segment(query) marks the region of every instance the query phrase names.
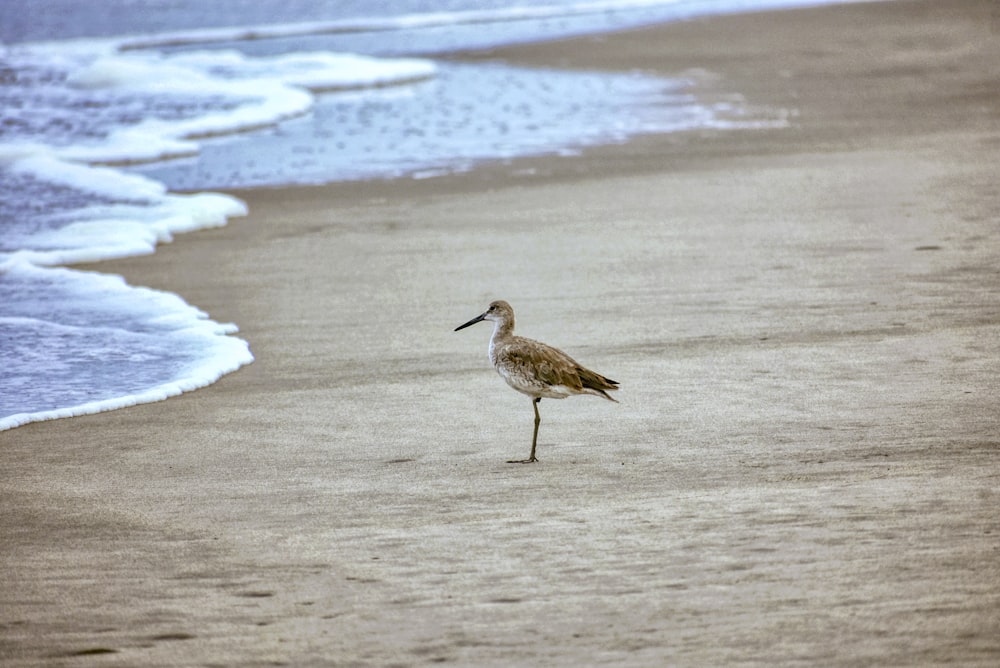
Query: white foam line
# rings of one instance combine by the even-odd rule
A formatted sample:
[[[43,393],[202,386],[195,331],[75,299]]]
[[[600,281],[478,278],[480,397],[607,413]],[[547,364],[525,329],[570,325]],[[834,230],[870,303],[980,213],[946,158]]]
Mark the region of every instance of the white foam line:
[[[431,12],[389,17],[368,17],[271,25],[243,26],[176,31],[120,38],[116,47],[122,51],[203,44],[323,35],[422,29],[439,27],[534,20],[671,7],[677,8],[680,13],[701,14],[735,13],[745,11],[758,11],[820,5],[880,1],[876,0],[721,0],[707,12],[703,1],[691,2],[687,0],[598,0],[568,5],[524,6],[450,12]]]
[[[255,360],[246,341],[228,335],[239,331],[234,324],[214,322],[203,312],[172,293],[128,285],[121,276],[63,268],[41,268],[18,256],[0,263],[0,275],[7,272],[51,282],[56,286],[75,285],[89,294],[98,294],[103,303],[111,309],[116,304],[125,304],[129,310],[125,314],[138,319],[138,328],[131,331],[141,332],[154,325],[157,336],[170,342],[175,349],[184,349],[196,345],[204,353],[199,360],[177,369],[174,379],[136,393],[43,411],[18,413],[0,417],[0,432],[32,422],[91,414],[158,401],[210,385],[225,375]],[[72,333],[78,327],[32,317],[0,317],[0,322],[14,325],[38,323],[61,332]]]
[[[6,162],[11,172],[31,174],[50,183],[62,185],[81,191],[137,204],[133,205],[95,206],[74,211],[76,222],[55,231],[35,235],[32,239],[33,249],[16,251],[12,254],[35,265],[47,266],[95,261],[152,253],[158,243],[171,242],[173,234],[224,226],[229,218],[247,215],[247,207],[240,199],[217,193],[200,193],[185,195],[167,193],[162,183],[139,175],[127,174],[111,168],[76,164],[42,153],[24,155],[14,151],[6,155],[0,150],[0,163]]]
[[[90,402],[70,407],[32,413],[21,413],[0,417],[0,431],[12,429],[29,423],[99,413],[142,404],[156,402],[211,385],[226,375],[253,361],[247,342],[236,338],[220,336],[215,344],[220,348],[224,346],[227,350],[217,351],[212,360],[225,360],[209,366],[204,365],[193,375],[154,387],[140,393],[109,399]]]
[[[272,25],[264,25],[165,32],[153,35],[137,36],[122,39],[118,45],[121,50],[130,50],[225,42],[297,37],[313,35],[404,30],[468,24],[496,23],[637,9],[675,4],[684,0],[605,0],[572,5],[543,5],[454,12],[432,12],[389,17],[370,17]]]

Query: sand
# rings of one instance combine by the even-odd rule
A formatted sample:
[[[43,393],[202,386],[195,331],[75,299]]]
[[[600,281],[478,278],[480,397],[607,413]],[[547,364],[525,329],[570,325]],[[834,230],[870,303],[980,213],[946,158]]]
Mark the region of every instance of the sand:
[[[530,64],[688,74],[706,100],[739,93],[755,108],[786,112],[792,127],[641,139],[574,157],[523,159],[448,178],[244,192],[252,214],[222,229],[189,234],[149,257],[97,265],[134,283],[174,291],[222,321],[238,322],[258,361],[208,388],[163,402],[93,416],[33,424],[1,434],[0,660],[5,666],[504,665],[995,665],[1000,662],[1000,230],[996,197],[1000,140],[1000,20],[990,0],[904,1],[718,18],[619,34],[467,55]],[[497,297],[515,305],[521,334],[551,343],[622,384],[618,405],[588,397],[542,402],[538,465],[504,464],[528,453],[533,417],[529,399],[507,388],[486,361],[488,325],[452,332]]]

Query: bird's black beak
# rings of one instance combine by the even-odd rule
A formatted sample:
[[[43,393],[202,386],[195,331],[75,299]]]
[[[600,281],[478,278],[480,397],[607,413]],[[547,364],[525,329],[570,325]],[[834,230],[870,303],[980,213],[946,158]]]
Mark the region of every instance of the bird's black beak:
[[[486,313],[484,313],[461,325],[453,331],[458,331],[465,328],[477,323],[485,319]]]

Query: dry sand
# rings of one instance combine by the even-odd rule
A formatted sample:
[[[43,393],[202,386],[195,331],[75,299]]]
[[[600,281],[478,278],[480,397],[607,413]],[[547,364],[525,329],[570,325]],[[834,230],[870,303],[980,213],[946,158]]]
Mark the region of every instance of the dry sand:
[[[224,229],[187,235],[151,257],[98,265],[138,283],[176,292],[222,321],[238,322],[258,361],[207,389],[160,403],[94,416],[34,424],[1,434],[0,662],[6,665],[472,665],[997,665],[1000,661],[1000,207],[997,196],[1000,137],[1000,18],[990,0],[905,1],[712,19],[617,35],[472,54],[524,63],[697,74],[700,96],[744,93],[751,105],[793,111],[790,129],[647,138],[565,159],[530,159],[440,179],[242,193],[252,214]],[[452,332],[496,297],[517,308],[520,333],[547,341],[622,383],[620,406],[590,398],[543,402],[538,465],[503,464],[528,452],[532,423],[530,401],[505,386],[486,363],[487,326]]]

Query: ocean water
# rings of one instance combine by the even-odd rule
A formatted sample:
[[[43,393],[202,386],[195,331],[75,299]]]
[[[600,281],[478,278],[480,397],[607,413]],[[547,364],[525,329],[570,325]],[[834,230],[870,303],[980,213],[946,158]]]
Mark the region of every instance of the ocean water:
[[[158,400],[210,384],[254,359],[234,324],[219,323],[178,296],[130,285],[90,264],[88,270],[66,266],[152,252],[176,234],[223,224],[246,213],[244,203],[211,189],[331,182],[360,179],[427,178],[476,168],[476,164],[534,154],[572,155],[587,146],[625,141],[636,135],[708,128],[781,126],[782,116],[747,116],[738,104],[705,105],[685,92],[688,82],[640,75],[537,70],[439,57],[468,49],[607,31],[710,14],[818,4],[807,0],[551,0],[517,3],[486,0],[397,0],[392,3],[343,0],[239,0],[147,2],[132,0],[34,0],[27,9],[22,3],[0,3],[0,431],[38,420],[72,416]]]

